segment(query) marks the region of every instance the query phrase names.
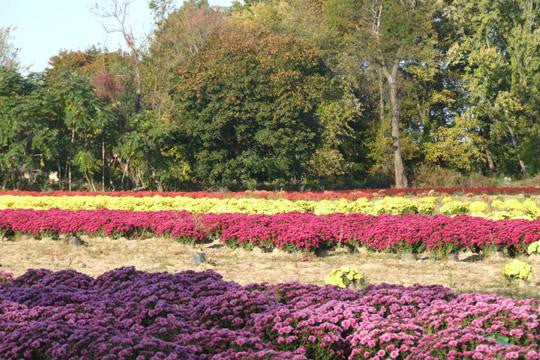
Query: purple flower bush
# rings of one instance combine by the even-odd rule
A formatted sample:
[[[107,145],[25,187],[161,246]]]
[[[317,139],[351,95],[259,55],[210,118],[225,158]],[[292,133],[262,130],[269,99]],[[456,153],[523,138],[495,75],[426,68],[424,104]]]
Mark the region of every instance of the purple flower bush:
[[[360,292],[329,286],[322,287],[297,283],[240,285],[225,281],[215,272],[145,273],[130,267],[115,270],[94,278],[72,271],[30,270],[0,287],[0,355],[4,359],[298,359],[540,359],[540,303],[533,299],[517,300],[493,295],[459,294],[440,286],[395,286],[386,284],[366,287]]]
[[[219,214],[196,215],[175,211],[141,212],[106,210],[0,210],[0,234],[13,235],[15,231],[37,235],[81,234],[135,237],[143,233],[168,236],[193,242],[199,242],[218,237],[227,244],[314,250],[337,245],[364,246],[375,251],[404,251],[443,250],[447,252],[467,248],[477,250],[483,247],[510,248],[517,252],[525,252],[528,244],[540,240],[540,220],[494,220],[465,216],[448,217],[444,216],[405,215],[401,216],[388,215],[336,214],[320,216],[308,213],[290,213],[273,215]]]

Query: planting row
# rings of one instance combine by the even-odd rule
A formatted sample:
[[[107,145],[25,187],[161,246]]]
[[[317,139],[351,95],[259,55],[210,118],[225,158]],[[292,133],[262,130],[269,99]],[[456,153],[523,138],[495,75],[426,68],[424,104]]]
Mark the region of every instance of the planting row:
[[[56,236],[60,234],[83,234],[133,237],[163,235],[189,242],[202,242],[217,239],[234,246],[241,245],[249,247],[256,246],[264,248],[305,249],[310,250],[333,247],[340,244],[352,247],[362,246],[379,251],[404,251],[421,252],[425,250],[434,250],[446,252],[467,248],[477,251],[482,248],[491,247],[524,253],[528,245],[540,239],[540,220],[494,220],[465,216],[450,217],[439,215],[431,217],[422,215],[410,215],[398,216],[386,215],[374,216],[358,214],[336,214],[319,216],[309,213],[292,213],[273,215],[218,214],[195,215],[185,212],[168,211],[156,212],[140,212],[105,210],[1,210],[0,215],[0,230],[7,236],[13,236],[16,232],[27,233],[37,236]]]
[[[487,187],[461,188],[419,188],[397,189],[364,189],[321,191],[292,192],[282,191],[254,191],[232,192],[208,192],[204,191],[182,192],[122,191],[104,192],[76,191],[51,191],[47,192],[25,191],[16,190],[0,192],[0,195],[33,196],[98,196],[102,195],[120,197],[126,196],[135,197],[157,196],[170,197],[175,197],[179,196],[195,198],[257,198],[274,199],[307,200],[335,199],[344,198],[348,199],[367,198],[390,195],[399,196],[410,195],[423,196],[435,194],[492,195],[502,194],[511,195],[527,194],[528,195],[540,195],[540,187]]]
[[[19,196],[5,195],[0,197],[0,209],[30,209],[43,210],[55,208],[74,210],[108,209],[115,210],[146,211],[180,210],[195,213],[233,213],[256,214],[274,214],[292,212],[309,212],[319,215],[337,213],[358,213],[374,215],[385,214],[422,214],[431,215],[439,213],[446,215],[468,214],[474,216],[495,219],[525,219],[534,220],[540,216],[540,209],[534,198],[520,200],[515,198],[509,199],[460,200],[455,198],[420,197],[416,198],[398,197],[386,197],[370,199],[362,198],[354,200],[343,199],[331,200],[298,200],[274,199],[236,198],[209,198],[173,197],[154,196],[150,197],[78,196]]]
[[[440,286],[417,286],[407,287],[388,285],[369,286],[358,292],[331,286],[321,287],[296,283],[241,285],[223,280],[214,272],[148,273],[137,271],[133,268],[122,268],[104,274],[95,279],[70,270],[52,273],[46,270],[30,270],[19,278],[4,280],[4,286],[0,285],[0,351],[3,359],[191,359],[321,359],[412,359],[521,359],[536,360],[540,358],[540,323],[538,302],[532,299],[518,300],[492,295],[458,294]]]

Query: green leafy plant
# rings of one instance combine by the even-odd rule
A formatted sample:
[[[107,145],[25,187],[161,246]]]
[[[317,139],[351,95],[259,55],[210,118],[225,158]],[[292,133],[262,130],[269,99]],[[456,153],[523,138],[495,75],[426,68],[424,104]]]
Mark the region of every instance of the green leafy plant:
[[[537,241],[530,244],[529,245],[527,249],[527,254],[529,255],[536,254],[540,254],[540,240]]]
[[[509,281],[519,279],[523,280],[528,281],[532,278],[532,266],[526,262],[516,259],[506,264],[503,268],[502,273]]]
[[[331,285],[335,285],[344,288],[364,286],[366,282],[364,275],[360,273],[357,269],[349,266],[340,266],[342,267],[333,270],[326,276],[324,280],[326,284]]]

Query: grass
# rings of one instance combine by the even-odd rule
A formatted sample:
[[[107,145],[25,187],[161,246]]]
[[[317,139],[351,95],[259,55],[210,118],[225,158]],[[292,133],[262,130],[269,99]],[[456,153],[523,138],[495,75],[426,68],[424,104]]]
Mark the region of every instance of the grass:
[[[540,261],[537,257],[534,262],[534,273],[532,282],[525,286],[510,285],[502,278],[501,269],[508,259],[497,257],[491,257],[475,262],[453,262],[429,259],[422,260],[402,259],[399,255],[371,253],[350,254],[344,248],[330,252],[327,256],[319,257],[303,253],[289,254],[276,250],[271,253],[264,253],[259,250],[247,251],[243,249],[232,249],[218,245],[195,247],[184,245],[168,238],[154,238],[139,240],[93,238],[87,240],[85,246],[73,247],[62,240],[41,239],[23,239],[16,241],[0,240],[0,271],[9,271],[19,276],[29,268],[46,268],[51,270],[72,269],[95,276],[118,267],[127,266],[135,266],[138,270],[176,272],[189,269],[198,270],[213,270],[222,274],[225,279],[244,284],[254,282],[280,282],[297,281],[322,285],[324,276],[333,269],[342,265],[356,266],[366,277],[369,283],[387,283],[408,285],[415,284],[440,284],[460,292],[478,291],[516,297],[540,297]],[[203,249],[209,262],[198,266],[193,264],[192,256],[199,249]]]

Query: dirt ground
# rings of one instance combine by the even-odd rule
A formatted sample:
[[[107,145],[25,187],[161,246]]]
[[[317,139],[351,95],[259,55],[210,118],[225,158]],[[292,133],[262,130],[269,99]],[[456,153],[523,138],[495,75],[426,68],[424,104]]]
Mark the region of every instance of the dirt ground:
[[[220,273],[225,279],[244,284],[254,282],[280,282],[297,281],[322,285],[324,276],[333,269],[342,265],[356,266],[366,277],[369,283],[416,284],[440,284],[461,292],[477,291],[519,297],[540,297],[540,258],[525,259],[534,265],[533,280],[528,284],[508,284],[501,275],[502,266],[510,259],[495,255],[478,261],[452,261],[427,259],[419,260],[403,258],[399,255],[366,253],[352,254],[343,249],[334,251],[322,257],[305,254],[289,254],[275,250],[271,253],[263,253],[259,250],[249,251],[224,247],[217,244],[194,247],[181,244],[173,240],[165,238],[155,238],[140,240],[93,238],[85,241],[83,246],[73,247],[63,240],[47,240],[24,239],[15,241],[0,240],[0,271],[8,271],[20,276],[27,268],[45,268],[53,270],[72,269],[95,276],[118,267],[133,266],[140,270],[176,272],[189,269],[198,270],[213,270]],[[200,248],[205,252],[208,262],[200,265],[194,265],[192,255]]]

